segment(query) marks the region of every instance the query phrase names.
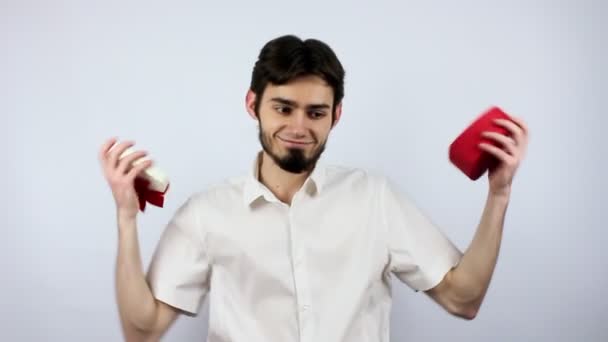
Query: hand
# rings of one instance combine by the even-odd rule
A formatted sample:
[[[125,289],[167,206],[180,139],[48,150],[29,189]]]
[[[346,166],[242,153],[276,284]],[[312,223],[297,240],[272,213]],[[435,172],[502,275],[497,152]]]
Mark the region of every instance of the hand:
[[[495,124],[504,127],[510,133],[506,135],[495,132],[490,132],[486,131],[482,133],[483,137],[496,141],[499,147],[486,143],[480,143],[479,147],[497,158],[499,162],[497,166],[489,170],[488,175],[490,189],[490,193],[496,195],[509,195],[512,182],[517,170],[525,155],[528,143],[529,130],[526,124],[522,119],[511,117],[512,120],[502,119],[494,119]]]
[[[134,166],[131,164],[140,158],[147,156],[147,152],[143,151],[137,151],[119,160],[120,155],[128,148],[134,145],[134,141],[128,141],[120,143],[113,148],[111,147],[118,141],[114,138],[111,138],[102,145],[99,151],[99,158],[104,174],[105,178],[110,186],[116,205],[118,217],[124,219],[135,219],[139,210],[139,203],[137,194],[134,185],[134,181],[137,175],[153,164],[151,160],[146,160]]]

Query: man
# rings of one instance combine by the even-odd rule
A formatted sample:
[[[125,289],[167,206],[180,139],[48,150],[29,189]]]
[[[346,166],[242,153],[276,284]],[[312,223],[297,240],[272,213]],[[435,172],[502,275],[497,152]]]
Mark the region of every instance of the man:
[[[390,277],[392,273],[416,291],[423,291],[452,315],[472,320],[479,310],[496,263],[512,180],[526,149],[528,129],[520,119],[495,121],[511,133],[511,137],[495,133],[483,133],[486,137],[499,143],[502,149],[485,143],[479,147],[500,160],[499,166],[489,172],[489,190],[486,205],[471,245],[462,254],[408,198],[400,194],[386,178],[357,169],[318,164],[332,128],[341,120],[344,70],[333,51],[323,42],[284,36],[268,42],[261,51],[253,71],[251,87],[246,96],[246,110],[259,124],[259,137],[262,147],[249,175],[229,180],[193,195],[176,212],[163,233],[147,274],[143,272],[138,244],[136,221],[139,203],[132,183],[138,174],[151,165],[150,160],[132,167],[130,163],[148,154],[142,150],[122,159],[117,157],[134,142],[122,142],[112,149],[115,139],[108,140],[101,148],[99,157],[116,203],[119,238],[116,274],[117,300],[124,333],[128,341],[155,341],[160,339],[180,313],[196,315],[206,296],[210,296],[209,342],[237,341],[389,341]]]

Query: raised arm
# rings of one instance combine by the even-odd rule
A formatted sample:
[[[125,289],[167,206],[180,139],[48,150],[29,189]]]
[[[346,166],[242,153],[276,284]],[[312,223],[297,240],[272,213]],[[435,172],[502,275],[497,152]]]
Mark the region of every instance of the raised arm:
[[[432,298],[452,314],[468,319],[474,319],[481,305],[487,290],[497,262],[502,236],[505,216],[511,193],[511,185],[516,172],[526,152],[528,141],[528,128],[525,122],[517,117],[511,120],[497,119],[495,123],[506,128],[509,133],[505,135],[493,132],[483,132],[483,136],[496,142],[498,146],[485,143],[480,144],[480,148],[496,157],[500,162],[498,166],[488,172],[489,186],[487,201],[482,214],[481,219],[471,244],[465,252],[459,265],[449,271],[439,285],[426,292]]]
[[[175,320],[178,314],[178,310],[155,299],[147,282],[144,273],[141,259],[137,233],[137,215],[139,210],[137,195],[134,188],[135,177],[146,168],[151,165],[151,160],[132,166],[134,161],[145,156],[147,152],[139,151],[121,159],[118,157],[127,149],[135,144],[131,142],[124,142],[112,148],[116,140],[110,139],[104,143],[99,152],[99,159],[103,169],[104,175],[110,187],[115,200],[118,232],[118,248],[116,262],[116,296],[119,313],[124,336],[127,341],[158,341]]]

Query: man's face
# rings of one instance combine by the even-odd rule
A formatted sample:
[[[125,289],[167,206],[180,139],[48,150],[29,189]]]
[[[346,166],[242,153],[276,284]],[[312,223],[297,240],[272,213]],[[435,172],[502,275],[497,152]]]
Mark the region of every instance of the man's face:
[[[315,76],[305,76],[294,80],[284,85],[276,85],[268,84],[261,99],[252,99],[253,93],[248,94],[248,109],[251,113],[255,107],[255,101],[260,101],[258,112],[254,113],[259,121],[259,138],[265,152],[284,170],[293,173],[299,173],[312,170],[323,152],[332,126],[333,90],[322,78]],[[336,122],[339,118],[339,109],[336,113]]]

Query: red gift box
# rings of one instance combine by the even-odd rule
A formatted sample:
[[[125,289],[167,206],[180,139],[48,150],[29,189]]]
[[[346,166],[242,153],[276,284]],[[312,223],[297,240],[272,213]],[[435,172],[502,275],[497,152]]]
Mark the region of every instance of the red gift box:
[[[162,191],[155,190],[150,187],[150,181],[142,177],[136,177],[134,183],[135,190],[138,197],[140,210],[144,212],[146,207],[146,203],[149,203],[158,207],[163,207],[166,192],[168,191],[169,185],[167,184],[165,189]]]
[[[477,118],[450,144],[449,151],[449,160],[468,177],[472,180],[476,180],[484,174],[487,170],[492,169],[498,165],[499,161],[496,157],[481,149],[478,145],[483,142],[491,144],[500,148],[500,144],[481,135],[482,131],[491,131],[510,136],[510,131],[492,121],[498,119],[510,119],[510,117],[498,107],[491,107]]]

